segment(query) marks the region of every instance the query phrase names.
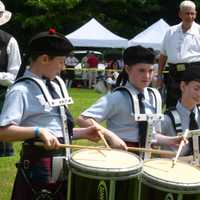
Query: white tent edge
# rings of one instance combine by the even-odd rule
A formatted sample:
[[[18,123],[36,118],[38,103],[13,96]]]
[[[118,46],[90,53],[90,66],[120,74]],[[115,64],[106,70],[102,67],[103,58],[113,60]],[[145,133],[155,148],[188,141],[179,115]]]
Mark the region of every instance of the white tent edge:
[[[75,47],[93,47],[112,48],[126,48],[128,45],[128,40],[125,38],[123,38],[113,33],[100,24],[95,18],[92,18],[92,19],[82,26],[73,32],[67,35],[66,36]]]
[[[146,29],[140,33],[136,35],[136,36],[129,40],[128,45],[129,46],[133,46],[140,45],[147,48],[151,48],[150,47],[156,50],[160,50],[162,45],[162,42],[164,38],[164,36],[166,32],[169,28],[170,26],[161,18]]]

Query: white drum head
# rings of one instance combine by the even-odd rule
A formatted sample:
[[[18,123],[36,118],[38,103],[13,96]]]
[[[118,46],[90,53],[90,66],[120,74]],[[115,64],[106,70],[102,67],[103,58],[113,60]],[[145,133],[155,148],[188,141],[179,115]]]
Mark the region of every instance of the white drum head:
[[[166,159],[153,159],[144,162],[143,175],[143,179],[148,182],[149,180],[151,183],[155,182],[155,185],[160,185],[160,187],[173,188],[176,190],[184,190],[192,190],[195,188],[199,190],[200,190],[200,170],[186,163],[185,163],[178,161],[177,162],[173,168],[172,165],[172,160]]]
[[[128,175],[132,175],[136,174],[141,171],[142,166],[142,162],[140,158],[137,156],[133,154],[124,151],[116,150],[99,150],[101,151],[93,150],[86,149],[84,150],[77,151],[72,154],[70,163],[72,167],[73,168],[77,168],[82,170],[86,172],[87,173],[91,173],[100,174],[104,176],[107,175],[113,176]]]

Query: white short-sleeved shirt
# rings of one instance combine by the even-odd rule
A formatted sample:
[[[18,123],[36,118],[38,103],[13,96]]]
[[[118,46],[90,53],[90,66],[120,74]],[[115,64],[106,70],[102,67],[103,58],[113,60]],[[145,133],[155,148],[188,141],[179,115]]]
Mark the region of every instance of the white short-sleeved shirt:
[[[0,85],[5,86],[10,86],[13,82],[14,84],[15,79],[21,64],[21,57],[18,44],[15,38],[13,37],[11,37],[8,43],[7,48],[8,61],[7,72],[0,72]]]
[[[125,91],[117,91],[110,93],[102,97],[94,104],[89,108],[82,113],[80,114],[83,116],[94,118],[97,122],[101,122],[105,120],[106,120],[106,122],[107,128],[116,134],[122,139],[125,141],[132,142],[138,142],[139,139],[138,134],[138,124],[135,120],[134,114],[132,114],[132,105],[131,100],[129,94]],[[145,111],[148,115],[149,114],[155,113],[156,109],[153,105],[153,98],[152,94],[147,93],[148,96],[145,96],[144,103],[145,107]],[[134,90],[136,94],[140,93],[129,83],[127,83],[127,86],[133,90]]]
[[[187,32],[183,33],[182,28],[182,23],[173,26],[169,28],[169,29],[166,33],[164,38],[161,50],[161,53],[167,56],[167,62],[170,63],[176,64],[177,63],[184,63],[199,62],[200,60],[200,25],[194,22],[193,23],[191,27]]]
[[[58,107],[50,107],[49,105],[37,84],[32,81],[28,80],[26,81],[22,81],[15,84],[8,90],[0,117],[0,126],[17,125],[27,127],[43,127],[45,128],[57,137],[63,137],[61,119],[59,109]],[[37,79],[41,79],[30,71],[26,71],[25,75],[29,77],[33,77]],[[59,86],[56,84],[54,84],[56,90],[59,95],[60,93]]]
[[[184,107],[179,101],[176,106],[176,109],[179,114],[183,131],[184,131],[187,129],[189,129],[190,115],[191,111]],[[161,130],[164,135],[171,136],[176,136],[177,134],[174,127],[173,123],[171,119],[167,114],[166,116],[165,114],[164,119],[161,123]],[[199,127],[200,127],[200,117],[199,112],[197,107],[195,107],[193,111],[195,114],[195,118],[197,122]],[[181,154],[184,155],[186,155],[189,150],[189,145],[185,145],[183,149]],[[164,146],[163,148],[173,150],[177,150],[177,148]]]

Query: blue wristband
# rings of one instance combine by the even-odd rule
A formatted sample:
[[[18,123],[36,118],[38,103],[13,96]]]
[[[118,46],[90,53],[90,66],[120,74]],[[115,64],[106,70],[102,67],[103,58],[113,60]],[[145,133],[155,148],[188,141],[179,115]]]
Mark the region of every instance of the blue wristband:
[[[39,127],[35,127],[34,132],[35,137],[39,137],[41,133],[40,130],[40,128]]]

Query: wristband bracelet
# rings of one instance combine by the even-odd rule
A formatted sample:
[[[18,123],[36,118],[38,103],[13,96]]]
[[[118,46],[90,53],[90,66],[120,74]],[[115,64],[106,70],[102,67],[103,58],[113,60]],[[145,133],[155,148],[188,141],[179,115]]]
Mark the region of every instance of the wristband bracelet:
[[[41,133],[40,130],[40,128],[39,127],[35,127],[34,132],[35,137],[39,137]]]

